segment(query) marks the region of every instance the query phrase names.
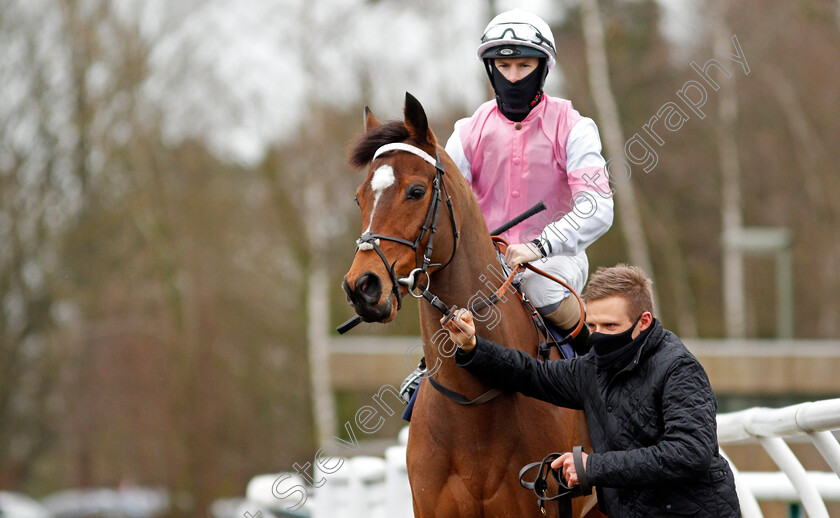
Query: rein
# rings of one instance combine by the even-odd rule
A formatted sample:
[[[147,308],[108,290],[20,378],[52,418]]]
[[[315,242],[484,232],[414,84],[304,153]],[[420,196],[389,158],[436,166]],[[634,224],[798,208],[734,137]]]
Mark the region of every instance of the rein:
[[[518,477],[521,486],[534,492],[537,498],[537,502],[543,515],[546,515],[545,502],[565,499],[568,510],[565,516],[571,516],[570,498],[587,495],[593,491],[586,477],[582,457],[582,446],[575,446],[572,453],[576,471],[579,478],[579,485],[571,487],[567,486],[556,469],[551,467],[551,463],[562,455],[561,453],[550,453],[541,461],[525,465],[519,472]],[[551,497],[546,496],[549,472],[559,486],[558,494]],[[535,467],[538,467],[536,478],[531,482],[523,480],[527,473]],[[562,517],[564,510],[561,505],[559,511]]]

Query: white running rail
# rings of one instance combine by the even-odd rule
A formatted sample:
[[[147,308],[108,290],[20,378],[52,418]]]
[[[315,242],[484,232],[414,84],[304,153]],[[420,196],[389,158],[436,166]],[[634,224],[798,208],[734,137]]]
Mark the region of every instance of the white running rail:
[[[764,517],[756,501],[764,500],[800,501],[809,518],[829,518],[824,501],[840,501],[840,445],[831,431],[840,430],[840,398],[804,403],[777,409],[753,408],[742,411],[718,415],[718,438],[722,448],[729,444],[753,438],[759,442],[781,471],[777,473],[740,473],[731,461],[744,518]],[[807,472],[783,438],[805,434],[812,442],[834,472]]]

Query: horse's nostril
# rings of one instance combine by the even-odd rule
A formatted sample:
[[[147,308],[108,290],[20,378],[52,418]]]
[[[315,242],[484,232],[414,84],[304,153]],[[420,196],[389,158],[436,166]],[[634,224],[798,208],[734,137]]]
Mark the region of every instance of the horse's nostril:
[[[346,278],[342,281],[342,287],[346,295],[348,303],[352,305],[355,301],[355,297],[352,289]]]
[[[368,272],[359,277],[356,282],[356,287],[355,291],[357,296],[361,296],[367,304],[373,305],[378,303],[382,292],[382,288],[380,278],[375,274]]]

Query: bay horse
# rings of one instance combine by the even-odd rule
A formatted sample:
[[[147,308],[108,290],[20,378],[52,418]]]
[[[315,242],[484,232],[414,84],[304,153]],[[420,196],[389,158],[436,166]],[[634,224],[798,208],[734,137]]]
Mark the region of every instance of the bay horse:
[[[488,394],[489,387],[454,363],[454,346],[440,325],[442,306],[475,307],[475,300],[489,296],[501,282],[487,272],[500,270],[497,252],[472,190],[431,131],[423,106],[407,92],[403,120],[380,123],[366,106],[364,132],[350,150],[349,161],[357,170],[367,166],[367,177],[356,192],[364,230],[351,266],[342,283],[349,302],[364,322],[391,322],[411,288],[435,294],[419,302],[420,326],[426,363],[436,383],[469,399]],[[425,382],[419,388],[411,419],[406,461],[416,517],[513,517],[542,516],[533,494],[518,485],[518,469],[553,452],[571,451],[574,445],[590,445],[583,412],[558,407],[515,393],[502,393],[479,405],[458,404]],[[536,356],[540,336],[528,310],[516,296],[501,297],[499,301],[474,314],[478,335]],[[595,496],[573,499],[573,516],[578,517],[593,508]],[[549,502],[548,516],[557,515],[556,502]],[[587,516],[604,516],[594,508]]]

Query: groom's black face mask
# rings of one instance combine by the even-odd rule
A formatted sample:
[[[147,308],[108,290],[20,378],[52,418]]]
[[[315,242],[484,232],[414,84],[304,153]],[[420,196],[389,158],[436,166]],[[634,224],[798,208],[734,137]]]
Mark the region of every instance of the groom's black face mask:
[[[632,334],[641,318],[641,314],[633,323],[630,328],[620,333],[615,334],[611,334],[599,332],[592,332],[589,339],[590,344],[595,348],[597,354],[605,354],[616,351],[629,344],[634,340]]]
[[[492,70],[492,83],[496,94],[497,104],[500,110],[507,118],[515,122],[519,122],[525,119],[532,109],[540,102],[544,73],[545,60],[540,60],[539,66],[525,77],[514,83],[508,81],[496,67],[495,63],[491,64]]]

